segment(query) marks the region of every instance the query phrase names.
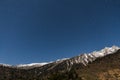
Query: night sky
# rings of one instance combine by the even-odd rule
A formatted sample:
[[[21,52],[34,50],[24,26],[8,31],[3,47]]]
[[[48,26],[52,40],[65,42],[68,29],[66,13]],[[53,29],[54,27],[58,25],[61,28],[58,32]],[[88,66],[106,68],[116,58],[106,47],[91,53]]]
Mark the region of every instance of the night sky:
[[[82,53],[87,53],[91,52],[95,50],[99,50],[107,46],[109,47],[110,46],[115,45],[120,46],[120,0],[0,0],[0,63],[14,64],[20,64],[41,62],[45,62],[54,61],[54,60],[63,58],[72,57],[78,55]]]

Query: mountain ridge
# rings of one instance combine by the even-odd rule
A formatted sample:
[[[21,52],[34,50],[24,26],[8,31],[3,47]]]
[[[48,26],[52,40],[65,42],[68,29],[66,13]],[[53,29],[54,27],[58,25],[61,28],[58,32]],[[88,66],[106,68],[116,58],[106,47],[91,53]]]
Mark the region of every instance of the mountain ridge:
[[[15,65],[6,64],[0,63],[0,65],[8,67],[17,68],[24,68],[22,69],[26,68],[30,68],[39,67],[52,63],[56,63],[54,62],[58,63],[57,62],[59,63],[66,60],[71,60],[68,62],[69,61],[65,62],[69,65],[73,65],[73,63],[81,63],[85,65],[85,66],[89,63],[87,62],[91,62],[95,60],[96,58],[103,57],[110,54],[114,53],[118,50],[120,49],[120,48],[116,46],[111,46],[113,47],[106,47],[103,49],[98,51],[94,51],[90,53],[87,53],[81,54],[77,56],[75,56],[71,58],[67,58],[59,59],[55,61],[46,62],[38,63],[23,64]],[[75,58],[77,59],[74,59]]]
[[[99,51],[95,51],[87,54],[82,54],[68,59],[58,60],[42,66],[38,67],[22,68],[12,67],[4,66],[0,66],[0,80],[34,80],[119,80],[120,78],[119,74],[120,70],[120,51],[119,47],[113,46],[111,47],[107,47]]]

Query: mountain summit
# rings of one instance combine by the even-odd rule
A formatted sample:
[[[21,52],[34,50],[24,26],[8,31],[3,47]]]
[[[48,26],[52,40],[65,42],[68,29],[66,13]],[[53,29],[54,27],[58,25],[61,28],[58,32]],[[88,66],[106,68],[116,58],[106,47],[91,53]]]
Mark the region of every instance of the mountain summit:
[[[71,58],[67,58],[58,60],[53,62],[43,63],[36,63],[28,64],[13,66],[8,65],[4,64],[1,64],[0,69],[0,80],[15,80],[13,79],[22,80],[120,80],[120,48],[116,46],[111,46],[113,47],[106,47],[103,49],[99,51],[96,51],[89,53],[82,54]]]

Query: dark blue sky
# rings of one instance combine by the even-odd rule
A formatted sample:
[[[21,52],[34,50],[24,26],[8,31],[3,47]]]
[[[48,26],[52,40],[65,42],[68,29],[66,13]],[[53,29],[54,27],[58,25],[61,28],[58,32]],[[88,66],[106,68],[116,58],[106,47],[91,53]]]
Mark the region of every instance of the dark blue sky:
[[[84,53],[102,49],[106,46],[110,46],[115,45],[120,46],[120,0],[0,0],[0,63],[17,64],[25,63],[42,62],[53,61],[60,58],[69,57],[75,56],[81,53]]]

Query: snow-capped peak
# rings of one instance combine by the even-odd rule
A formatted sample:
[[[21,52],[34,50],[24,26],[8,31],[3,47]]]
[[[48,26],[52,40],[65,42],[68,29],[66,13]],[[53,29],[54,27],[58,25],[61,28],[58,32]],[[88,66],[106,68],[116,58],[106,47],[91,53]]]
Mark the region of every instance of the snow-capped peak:
[[[90,55],[92,55],[96,57],[101,57],[105,56],[109,54],[115,53],[119,48],[120,50],[120,48],[116,46],[111,46],[113,47],[106,47],[103,49],[99,51],[95,51],[89,54]]]
[[[59,64],[63,62],[66,62],[69,67],[73,65],[73,64],[77,64],[81,63],[86,66],[89,62],[91,62],[100,57],[103,57],[107,55],[112,54],[118,51],[120,48],[116,46],[111,46],[113,47],[106,47],[103,49],[99,51],[96,51],[89,53],[82,54],[78,56],[72,58],[68,58],[58,59],[58,60],[50,62],[38,63],[24,64],[22,64],[14,66],[7,64],[0,64],[0,65],[10,67],[24,68],[28,68],[39,67],[43,66],[47,64],[54,63],[55,62],[56,65],[56,63]]]
[[[100,57],[103,57],[107,55],[112,54],[118,51],[120,48],[116,46],[111,46],[113,47],[106,47],[103,49],[99,51],[95,51],[91,53],[88,53],[82,54],[78,56],[72,58],[68,60],[67,64],[70,65],[68,66],[75,64],[73,63],[77,64],[81,63],[86,66],[89,62],[91,62]]]

